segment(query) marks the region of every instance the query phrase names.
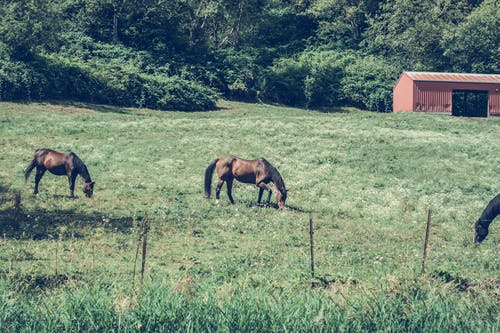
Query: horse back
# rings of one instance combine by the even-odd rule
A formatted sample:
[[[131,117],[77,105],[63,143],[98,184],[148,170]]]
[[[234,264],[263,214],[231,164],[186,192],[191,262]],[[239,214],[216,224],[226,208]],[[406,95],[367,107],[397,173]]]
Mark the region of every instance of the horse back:
[[[225,180],[227,180],[233,178],[233,171],[232,173],[234,162],[236,159],[236,157],[231,155],[220,157],[217,161],[216,159],[215,169],[219,178]]]
[[[53,150],[46,148],[36,150],[34,158],[38,165],[42,166],[49,171],[54,174],[59,175],[64,175],[69,168],[72,168],[73,160],[73,153],[64,153]]]
[[[267,183],[271,180],[269,176],[269,169],[268,167],[269,163],[265,159],[261,158],[250,160],[236,158],[233,163],[233,173],[236,179],[242,182],[246,183],[250,183],[257,184],[261,182]]]

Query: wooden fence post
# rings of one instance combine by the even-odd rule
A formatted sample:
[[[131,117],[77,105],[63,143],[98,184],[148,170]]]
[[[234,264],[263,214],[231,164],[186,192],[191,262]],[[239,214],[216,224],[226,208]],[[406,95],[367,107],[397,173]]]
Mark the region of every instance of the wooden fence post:
[[[22,201],[21,192],[17,190],[16,190],[14,194],[14,225],[15,229],[19,229],[20,227],[20,222],[22,214]]]
[[[58,274],[58,254],[59,244],[60,236],[58,233],[57,238],[57,240],[55,240],[56,249],[55,250],[55,275],[57,278]]]
[[[135,256],[133,271],[133,284],[132,288],[135,289],[135,282],[136,272],[137,262],[140,244],[140,242],[142,238],[142,231],[143,230],[138,230],[137,235],[136,249]],[[134,223],[135,221],[135,215],[134,217]],[[141,229],[142,229],[142,225],[141,224]]]
[[[147,235],[149,231],[150,227],[150,224],[149,219],[146,218],[144,222],[143,240],[142,249],[142,256],[141,275],[141,284],[143,284],[146,261],[147,245]]]
[[[423,256],[422,263],[421,274],[422,276],[425,272],[425,269],[427,253],[428,243],[430,227],[431,219],[431,210],[429,207],[427,214],[427,220],[425,237],[424,244]]]
[[[312,212],[309,212],[309,219],[310,247],[310,255],[311,269],[311,273],[312,279],[314,280],[315,276],[315,268],[314,249],[314,234],[313,223]],[[313,280],[312,286],[314,287],[315,283]]]
[[[137,245],[135,255],[134,265],[133,272],[133,288],[135,288],[135,280],[137,261],[138,257],[139,249],[141,245],[141,239],[142,241],[142,250],[141,257],[142,255],[141,266],[141,284],[143,284],[146,261],[147,247],[147,235],[150,229],[150,222],[146,215],[144,218],[137,236]],[[135,216],[134,219],[135,222]]]

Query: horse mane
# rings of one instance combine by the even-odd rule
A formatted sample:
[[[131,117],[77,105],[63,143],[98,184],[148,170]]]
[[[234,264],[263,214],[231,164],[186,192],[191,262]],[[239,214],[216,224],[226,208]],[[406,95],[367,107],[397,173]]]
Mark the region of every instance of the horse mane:
[[[489,226],[494,219],[500,214],[500,192],[490,201],[475,224],[476,234],[475,238],[477,242],[481,242],[488,234],[488,230]]]
[[[500,215],[500,193],[499,193],[492,199],[491,200],[486,207],[480,217],[481,221],[482,220],[492,221],[496,216]]]
[[[489,224],[496,218],[496,216],[500,215],[500,194],[497,194],[488,204],[484,210],[476,223],[481,225],[486,228],[488,228]]]
[[[82,160],[73,152],[70,152],[70,154],[73,158],[73,163],[75,167],[75,168],[81,177],[88,183],[92,181],[88,170],[86,166]]]
[[[270,176],[272,181],[276,187],[282,194],[286,196],[287,191],[282,177],[278,170],[273,166],[266,160],[262,159],[264,163],[269,170],[270,172]]]

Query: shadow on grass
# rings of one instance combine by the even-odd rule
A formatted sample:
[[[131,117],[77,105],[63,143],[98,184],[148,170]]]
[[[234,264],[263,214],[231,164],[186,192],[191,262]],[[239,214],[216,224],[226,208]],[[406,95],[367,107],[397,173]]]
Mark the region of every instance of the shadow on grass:
[[[213,109],[209,110],[168,110],[156,109],[142,108],[134,106],[120,106],[104,104],[96,104],[87,102],[71,101],[51,101],[52,104],[69,107],[92,110],[97,112],[104,113],[128,114],[141,115],[141,113],[137,113],[132,110],[136,110],[141,109],[146,110],[168,112],[179,112],[192,113],[207,112],[223,110],[226,108],[217,106]]]
[[[99,104],[95,104],[79,102],[67,102],[66,104],[73,107],[90,109],[97,112],[106,113],[113,113],[124,114],[128,113],[121,107],[109,105]]]
[[[321,107],[323,108],[318,108],[310,109],[311,111],[323,113],[350,113],[348,112],[350,111],[343,107]]]
[[[7,193],[9,193],[9,189],[6,187],[1,183],[0,184],[0,204],[2,204],[7,202],[11,200],[13,199],[8,198]]]
[[[72,210],[52,210],[38,209],[29,211],[22,208],[11,207],[0,211],[0,236],[18,239],[27,239],[40,240],[54,238],[81,238],[93,233],[94,229],[99,228],[103,228],[107,231],[113,232],[130,233],[133,225],[133,219],[130,217],[121,217],[109,216],[98,212],[86,214],[77,212]],[[137,221],[143,220],[138,217]]]
[[[279,206],[276,202],[271,201],[267,206],[264,201],[260,206],[255,202],[253,201],[242,201],[245,205],[247,208],[251,208],[255,207],[264,209],[269,208],[271,208],[277,210],[281,210]],[[308,211],[300,207],[295,206],[287,204],[285,210],[289,210],[295,212],[299,212],[303,213],[304,212],[308,212]]]
[[[58,288],[63,286],[70,281],[78,281],[82,279],[82,274],[78,273],[70,275],[62,274],[51,274],[47,273],[45,274],[35,274],[37,275],[29,274],[18,274],[9,277],[10,282],[14,290],[18,292],[23,292],[27,293],[34,292],[38,292]]]

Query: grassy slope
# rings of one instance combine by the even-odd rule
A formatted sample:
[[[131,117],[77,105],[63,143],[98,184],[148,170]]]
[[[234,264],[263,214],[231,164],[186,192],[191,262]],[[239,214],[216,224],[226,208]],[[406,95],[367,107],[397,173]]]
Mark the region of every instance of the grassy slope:
[[[376,114],[349,109],[334,114],[264,105],[223,102],[219,111],[203,113],[183,113],[125,109],[100,106],[83,106],[0,103],[0,179],[3,243],[0,252],[4,276],[14,276],[21,281],[27,276],[52,274],[55,269],[54,251],[59,250],[58,271],[84,281],[97,281],[125,292],[130,288],[135,250],[135,227],[131,217],[148,215],[153,224],[148,251],[148,277],[171,284],[179,290],[200,288],[216,295],[229,295],[236,290],[255,288],[293,290],[309,285],[308,238],[308,210],[314,211],[317,273],[324,278],[337,281],[328,292],[334,295],[338,290],[363,289],[378,290],[419,274],[427,207],[433,209],[427,272],[480,286],[499,279],[498,245],[500,241],[498,225],[494,223],[486,241],[480,247],[472,244],[473,224],[489,200],[500,191],[500,119],[471,119],[421,114]],[[215,157],[230,153],[246,158],[266,157],[281,173],[290,192],[287,203],[295,209],[283,211],[253,207],[258,190],[248,185],[236,184],[234,190],[235,206],[229,205],[224,192],[221,207],[203,197],[203,174],[205,168]],[[90,200],[84,198],[78,181],[78,200],[69,201],[66,178],[47,175],[41,181],[39,198],[32,198],[33,174],[28,184],[24,184],[23,171],[38,147],[50,147],[61,151],[74,150],[86,163],[96,184],[95,197]],[[20,189],[25,217],[17,229],[11,227],[12,192]],[[57,233],[64,235],[61,242],[52,241]],[[496,291],[499,282],[492,282]]]

